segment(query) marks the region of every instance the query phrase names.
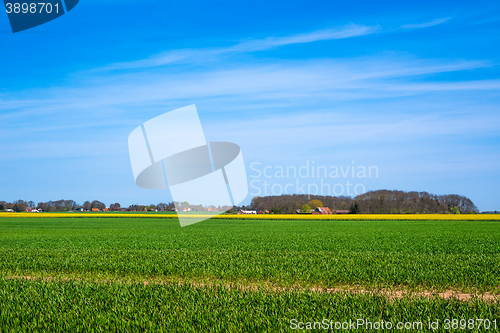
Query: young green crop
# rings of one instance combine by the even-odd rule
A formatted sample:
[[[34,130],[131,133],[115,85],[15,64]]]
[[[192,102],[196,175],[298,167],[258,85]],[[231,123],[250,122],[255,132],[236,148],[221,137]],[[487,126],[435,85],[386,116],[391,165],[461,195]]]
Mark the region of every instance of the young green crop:
[[[88,332],[134,331],[149,332],[291,332],[292,323],[304,322],[346,322],[361,319],[373,322],[390,322],[394,327],[399,323],[422,323],[422,327],[428,327],[429,322],[439,320],[439,329],[432,332],[449,332],[445,327],[445,319],[488,319],[491,325],[495,319],[497,327],[500,322],[500,303],[483,301],[475,299],[466,302],[436,298],[407,298],[392,300],[380,295],[300,292],[272,292],[257,290],[241,290],[218,287],[200,287],[169,285],[147,285],[136,283],[98,283],[52,280],[48,281],[17,279],[0,279],[0,331],[17,332],[35,331]],[[347,329],[341,331],[366,331],[362,326],[357,330]],[[489,331],[495,331],[492,325]]]
[[[215,282],[221,284],[263,285],[343,287],[412,289],[498,292],[500,284],[500,223],[481,221],[273,221],[251,220],[210,220],[181,229],[176,219],[126,218],[0,218],[0,273],[5,276],[77,277],[89,280]]]

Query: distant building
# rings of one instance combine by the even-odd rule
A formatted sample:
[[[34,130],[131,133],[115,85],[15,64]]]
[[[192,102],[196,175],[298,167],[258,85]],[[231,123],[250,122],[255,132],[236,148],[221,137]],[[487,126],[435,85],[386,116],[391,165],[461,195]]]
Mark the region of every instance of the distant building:
[[[38,209],[34,207],[27,207],[26,210],[26,212],[30,212],[37,213],[43,211],[40,209]]]
[[[13,209],[5,209],[6,212],[13,212]]]
[[[332,214],[331,210],[327,207],[318,207],[312,211],[312,214],[319,215],[330,215]]]
[[[127,211],[127,208],[117,207],[109,207],[109,209],[107,210],[112,211]]]
[[[97,208],[92,208],[92,212],[98,212],[101,211]]]
[[[349,210],[336,210],[335,213],[338,214],[348,214],[349,212]]]
[[[86,210],[83,208],[77,208],[76,211],[78,212],[82,212]]]
[[[241,210],[237,213],[241,215],[242,214],[257,214],[257,211],[255,210]]]

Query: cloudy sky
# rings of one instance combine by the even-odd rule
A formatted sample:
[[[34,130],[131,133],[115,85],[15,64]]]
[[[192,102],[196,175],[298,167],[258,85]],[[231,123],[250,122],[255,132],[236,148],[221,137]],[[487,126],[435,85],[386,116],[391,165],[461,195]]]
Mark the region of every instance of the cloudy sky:
[[[381,2],[247,1],[109,1],[83,0],[71,12],[49,23],[12,35],[6,13],[0,16],[0,200],[100,200],[108,204],[158,203],[172,200],[168,190],[143,190],[134,184],[126,140],[131,131],[142,123],[165,112],[196,103],[207,141],[229,141],[241,145],[250,187],[247,203],[254,195],[264,195],[266,180],[268,194],[281,194],[288,183],[288,194],[303,191],[294,184],[319,185],[326,183],[347,195],[346,181],[365,190],[390,189],[425,191],[436,194],[460,194],[471,198],[480,210],[500,210],[498,190],[500,183],[500,5],[496,2]],[[279,170],[313,166],[339,170],[339,177],[281,177]],[[376,167],[379,173],[363,179],[345,170]]]

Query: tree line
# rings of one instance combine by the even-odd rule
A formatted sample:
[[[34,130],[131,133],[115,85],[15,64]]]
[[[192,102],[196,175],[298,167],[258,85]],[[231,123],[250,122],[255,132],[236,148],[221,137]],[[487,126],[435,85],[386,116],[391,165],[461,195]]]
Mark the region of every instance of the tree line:
[[[333,210],[347,210],[351,213],[378,214],[411,214],[418,213],[422,214],[449,213],[477,213],[478,209],[469,198],[457,194],[445,195],[434,195],[427,192],[417,192],[413,191],[409,192],[393,190],[378,190],[361,194],[353,198],[344,196],[327,196],[300,194],[262,197],[254,197],[251,202],[251,207],[241,207],[243,208],[274,212],[278,212],[286,214],[294,214],[297,210],[308,209],[305,205],[310,206],[312,200],[319,200],[324,206]]]
[[[73,210],[74,211],[80,208],[87,210],[91,210],[95,208],[102,210],[106,208],[106,205],[102,202],[98,200],[86,201],[82,204],[78,204],[75,200],[61,200],[44,202],[40,202],[35,205],[35,202],[31,201],[18,200],[13,202],[0,201],[0,210],[12,209],[13,211],[20,212],[26,211],[28,207],[41,209],[45,212],[57,212]],[[172,210],[175,206],[173,201],[168,203],[164,203],[145,205],[134,204],[124,209],[141,211],[148,210],[160,210],[158,211]],[[109,206],[109,210],[119,210],[123,207],[118,203],[114,203]]]
[[[445,213],[474,213],[479,211],[469,198],[457,194],[445,195],[435,195],[424,192],[409,192],[393,190],[378,190],[361,194],[353,198],[344,196],[326,196],[299,194],[263,197],[253,197],[250,206],[220,207],[210,207],[220,211],[236,212],[241,209],[246,210],[252,209],[271,212],[277,214],[292,214],[299,210],[307,213],[317,207],[327,207],[332,210],[346,210],[352,213],[379,214],[409,214],[418,213],[422,214]],[[74,210],[81,208],[88,210],[95,208],[102,210],[107,206],[99,200],[87,201],[80,205],[75,200],[61,200],[35,203],[31,201],[18,200],[11,203],[0,200],[0,210],[11,209],[17,212],[26,211],[27,207],[40,208],[45,212],[52,212]],[[191,205],[187,202],[179,203],[171,202],[147,205],[140,205],[136,204],[128,206],[127,210],[135,210],[139,211],[150,210],[166,211],[175,209],[176,206],[182,208],[189,208],[193,211],[204,211],[205,207],[198,205]],[[109,206],[110,210],[122,210],[120,203],[114,203]]]

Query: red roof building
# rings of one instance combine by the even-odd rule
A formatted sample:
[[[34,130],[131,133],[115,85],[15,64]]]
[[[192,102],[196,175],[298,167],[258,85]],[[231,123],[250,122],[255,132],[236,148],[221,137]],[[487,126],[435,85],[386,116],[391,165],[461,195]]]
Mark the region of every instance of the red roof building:
[[[317,207],[312,213],[312,214],[321,215],[327,215],[332,214],[331,210],[327,207]]]

